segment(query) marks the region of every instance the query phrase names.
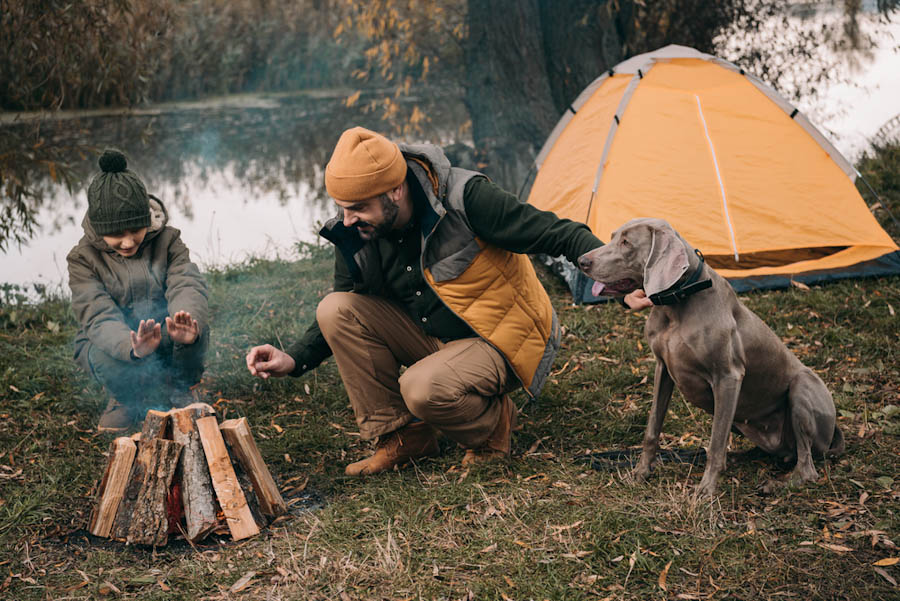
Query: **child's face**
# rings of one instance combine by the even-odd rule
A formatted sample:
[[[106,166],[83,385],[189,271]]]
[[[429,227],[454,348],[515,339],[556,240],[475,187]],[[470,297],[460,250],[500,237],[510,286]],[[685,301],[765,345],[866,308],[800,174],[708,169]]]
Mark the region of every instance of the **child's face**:
[[[116,252],[123,257],[129,257],[134,255],[137,251],[145,237],[148,230],[147,226],[142,228],[125,230],[119,233],[103,236],[104,241]]]

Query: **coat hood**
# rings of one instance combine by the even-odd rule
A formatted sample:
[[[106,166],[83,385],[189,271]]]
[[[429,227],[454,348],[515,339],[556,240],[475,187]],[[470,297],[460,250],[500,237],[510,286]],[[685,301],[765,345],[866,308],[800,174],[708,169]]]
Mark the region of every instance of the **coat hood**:
[[[144,247],[151,240],[157,236],[168,223],[168,214],[164,205],[160,199],[151,194],[149,198],[150,217],[151,221],[146,235],[140,247]],[[93,228],[86,212],[82,222],[82,225],[85,236],[93,247],[100,251],[109,252],[115,252],[104,240],[102,236],[98,235]]]

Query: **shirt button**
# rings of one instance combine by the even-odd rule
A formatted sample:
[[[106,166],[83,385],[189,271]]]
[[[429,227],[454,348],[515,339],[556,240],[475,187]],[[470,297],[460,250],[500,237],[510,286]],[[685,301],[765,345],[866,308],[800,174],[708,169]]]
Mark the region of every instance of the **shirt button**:
[[[411,266],[407,266],[406,269],[408,272],[412,271],[412,267]]]
[[[425,323],[427,322],[427,318],[426,317],[422,317],[421,320],[424,324]]]
[[[305,369],[303,370],[307,369],[307,364],[304,364],[302,367],[302,369]]]
[[[417,296],[421,296],[422,294],[422,292],[420,291],[416,291],[415,294]]]

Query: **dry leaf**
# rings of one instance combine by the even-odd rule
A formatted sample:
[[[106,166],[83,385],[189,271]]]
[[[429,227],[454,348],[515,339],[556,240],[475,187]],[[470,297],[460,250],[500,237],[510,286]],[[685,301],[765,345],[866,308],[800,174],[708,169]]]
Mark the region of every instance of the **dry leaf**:
[[[233,584],[229,590],[230,593],[236,593],[241,591],[245,589],[249,584],[251,580],[255,577],[256,573],[255,571],[250,571],[245,574]]]
[[[817,546],[830,550],[837,552],[850,552],[854,550],[842,545],[827,543],[817,543]]]
[[[284,432],[283,428],[273,421],[271,424],[274,429],[275,429],[279,434]]]
[[[669,561],[665,566],[661,572],[659,576],[658,583],[659,587],[665,591],[667,590],[666,579],[667,579],[667,575],[672,564],[672,561]]]
[[[810,290],[809,286],[801,282],[792,279],[790,282],[791,285],[801,290],[808,291]]]
[[[495,551],[498,547],[499,546],[495,543],[494,543],[490,545],[482,549],[481,549],[480,553],[487,553]]]
[[[891,566],[895,565],[900,562],[900,558],[894,557],[890,557],[888,558],[884,558],[873,563],[873,565],[878,566]]]
[[[873,570],[884,578],[895,587],[897,586],[897,582],[888,572],[883,569],[879,567],[875,567]]]

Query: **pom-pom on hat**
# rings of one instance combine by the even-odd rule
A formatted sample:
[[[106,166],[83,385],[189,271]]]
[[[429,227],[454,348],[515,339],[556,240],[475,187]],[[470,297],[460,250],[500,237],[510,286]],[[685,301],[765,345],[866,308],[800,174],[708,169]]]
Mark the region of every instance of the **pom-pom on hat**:
[[[328,194],[337,201],[356,201],[378,196],[400,185],[406,177],[407,164],[398,146],[380,134],[361,127],[355,127],[345,131],[339,138],[325,172],[325,183]]]
[[[102,172],[94,177],[88,188],[88,217],[92,227],[99,236],[115,234],[126,230],[150,226],[150,214],[148,194],[142,181],[135,173],[127,169],[127,160],[123,153],[114,149],[106,149],[98,160]]]

